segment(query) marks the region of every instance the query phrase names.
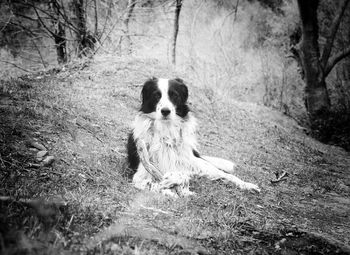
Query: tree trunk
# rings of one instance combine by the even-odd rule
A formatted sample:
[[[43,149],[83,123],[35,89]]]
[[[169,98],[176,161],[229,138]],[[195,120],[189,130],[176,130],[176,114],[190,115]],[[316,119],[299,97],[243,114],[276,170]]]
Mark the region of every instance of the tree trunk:
[[[123,24],[124,22],[124,43],[127,55],[132,53],[132,45],[129,28],[129,23],[131,18],[136,4],[136,0],[128,0],[127,12]]]
[[[182,5],[182,0],[176,0],[175,16],[174,21],[174,27],[172,43],[172,62],[174,66],[176,63],[176,49],[177,39],[179,28],[179,18]]]
[[[350,57],[346,57],[348,58],[344,58],[342,62],[337,65],[336,70],[336,76],[338,81],[339,87],[338,86],[340,100],[340,104],[346,112],[350,113]],[[340,48],[345,48],[349,45],[350,39],[350,13],[346,14],[348,15],[344,15],[343,23],[343,27],[342,31],[338,31],[341,33],[342,37],[339,43],[340,43]]]
[[[76,32],[77,52],[78,57],[81,57],[87,54],[88,46],[87,29],[86,24],[85,13],[84,4],[84,0],[74,0],[73,3],[76,22],[76,28],[77,28]]]
[[[94,30],[94,37],[97,38],[98,38],[98,11],[97,2],[98,1],[94,0],[94,15],[95,19]]]
[[[66,40],[65,28],[63,23],[61,22],[60,15],[60,9],[61,7],[57,1],[52,1],[50,6],[49,6],[51,10],[52,8],[53,14],[53,21],[52,21],[54,28],[53,36],[54,38],[57,55],[57,60],[59,64],[63,64],[67,62]]]
[[[64,27],[60,21],[58,21],[56,30],[55,30],[57,37],[56,35],[54,39],[55,41],[57,55],[57,59],[59,64],[63,64],[67,62],[66,42],[66,36]]]
[[[318,32],[317,13],[317,9],[319,2],[318,0],[310,0],[308,1],[298,0],[299,9],[302,25],[302,36],[301,41],[298,46],[298,51],[302,68],[304,72],[304,80],[306,84],[305,93],[306,107],[309,114],[310,114],[311,120],[316,119],[329,112],[330,108],[330,101],[325,80],[325,74],[320,61],[320,54],[318,42]]]

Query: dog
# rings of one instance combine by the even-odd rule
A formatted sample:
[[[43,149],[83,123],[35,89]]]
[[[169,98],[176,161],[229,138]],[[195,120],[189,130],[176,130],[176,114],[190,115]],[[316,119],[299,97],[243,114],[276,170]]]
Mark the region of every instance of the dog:
[[[203,156],[199,154],[196,136],[196,128],[197,122],[187,103],[188,97],[188,89],[183,80],[178,78],[172,79],[165,79],[151,78],[144,83],[141,94],[142,102],[141,107],[134,120],[132,132],[129,134],[127,146],[129,168],[134,170],[133,183],[137,189],[148,190],[164,193],[162,194],[185,196],[193,194],[189,189],[189,181],[194,176],[205,176],[211,180],[224,179],[233,183],[242,189],[260,192],[259,186],[251,183],[245,182],[232,174],[235,166],[231,161],[215,157]]]

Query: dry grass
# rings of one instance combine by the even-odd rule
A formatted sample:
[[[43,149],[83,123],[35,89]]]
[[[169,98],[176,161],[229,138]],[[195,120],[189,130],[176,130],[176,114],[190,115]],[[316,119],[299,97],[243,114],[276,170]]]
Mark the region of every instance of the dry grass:
[[[350,201],[349,154],[338,148],[324,145],[307,137],[294,121],[265,107],[226,99],[210,88],[201,88],[197,81],[154,60],[146,59],[134,59],[100,58],[88,65],[75,65],[56,73],[52,72],[41,73],[2,83],[0,93],[0,124],[1,154],[0,195],[9,198],[0,202],[1,224],[0,249],[3,254],[50,254],[79,252],[93,254],[218,254],[277,254],[302,253],[328,254],[335,253],[344,254],[348,252],[350,229],[348,218]],[[232,185],[221,181],[211,182],[203,178],[193,180],[191,186],[197,196],[175,199],[156,194],[138,191],[130,185],[125,175],[125,144],[130,123],[139,106],[139,96],[142,83],[149,76],[168,77],[178,76],[187,80],[190,90],[190,106],[200,120],[199,141],[205,154],[229,158],[238,163],[237,175],[246,180],[259,184],[263,191],[258,195],[241,191]],[[27,141],[34,139],[43,144],[56,159],[52,167],[30,168],[31,164],[35,163],[35,151],[29,148]],[[287,181],[274,184],[269,183],[276,171],[285,171],[289,173]],[[35,203],[23,203],[24,199]]]

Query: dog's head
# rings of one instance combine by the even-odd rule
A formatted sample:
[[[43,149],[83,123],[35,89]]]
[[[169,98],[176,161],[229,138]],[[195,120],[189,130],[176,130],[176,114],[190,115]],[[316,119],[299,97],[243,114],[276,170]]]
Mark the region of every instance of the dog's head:
[[[142,97],[142,102],[141,111],[149,115],[158,120],[173,120],[178,116],[183,118],[188,115],[189,109],[187,103],[188,95],[188,91],[187,87],[182,80],[178,78],[170,80],[168,79],[161,79],[153,78],[148,80],[144,83],[141,95]]]

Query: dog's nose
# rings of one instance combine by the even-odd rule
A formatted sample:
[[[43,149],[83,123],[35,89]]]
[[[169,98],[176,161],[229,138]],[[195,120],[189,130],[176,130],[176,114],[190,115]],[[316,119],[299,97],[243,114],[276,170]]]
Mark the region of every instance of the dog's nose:
[[[169,108],[162,108],[161,111],[162,115],[165,117],[169,115],[171,111],[170,110]]]

